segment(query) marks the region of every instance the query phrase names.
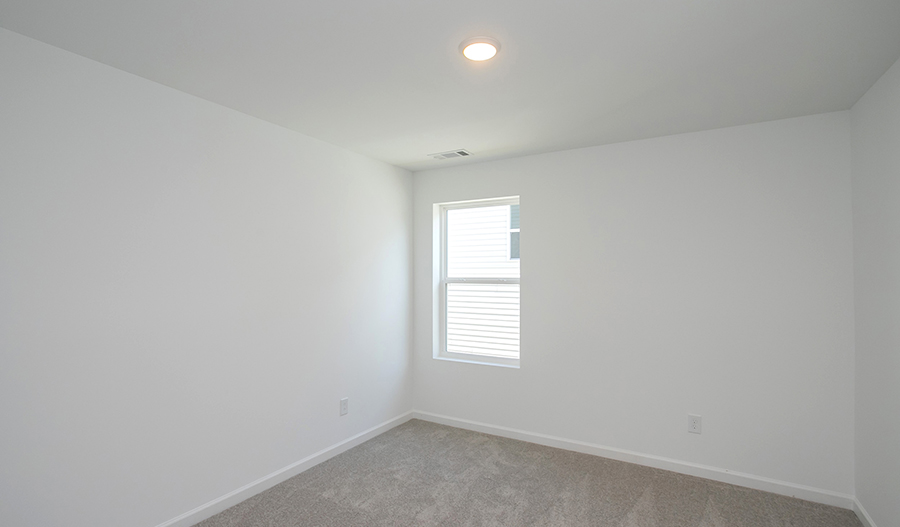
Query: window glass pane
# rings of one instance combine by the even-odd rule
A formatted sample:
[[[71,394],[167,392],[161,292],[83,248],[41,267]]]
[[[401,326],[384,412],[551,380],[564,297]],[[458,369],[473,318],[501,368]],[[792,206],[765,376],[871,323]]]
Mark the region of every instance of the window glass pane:
[[[519,359],[519,284],[493,284],[449,283],[447,287],[447,304],[446,319],[447,351],[452,352]]]
[[[510,259],[519,259],[519,237],[520,233],[518,231],[510,233]]]
[[[502,205],[461,209],[451,209],[447,211],[447,277],[452,278],[519,278],[519,260],[510,260],[510,205]]]
[[[519,229],[519,204],[510,205],[510,229]]]

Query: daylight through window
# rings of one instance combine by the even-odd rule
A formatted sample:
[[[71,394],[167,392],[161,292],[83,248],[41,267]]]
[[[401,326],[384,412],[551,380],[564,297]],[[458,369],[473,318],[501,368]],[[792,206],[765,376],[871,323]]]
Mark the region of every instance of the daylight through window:
[[[493,200],[440,205],[442,227],[441,274],[441,343],[440,356],[517,367],[519,358],[519,296],[520,292],[519,217],[518,197]]]

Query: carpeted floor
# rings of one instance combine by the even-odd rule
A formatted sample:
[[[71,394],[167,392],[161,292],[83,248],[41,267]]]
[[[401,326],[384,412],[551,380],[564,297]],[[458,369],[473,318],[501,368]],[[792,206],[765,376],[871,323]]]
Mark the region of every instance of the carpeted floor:
[[[851,511],[684,475],[421,421],[414,419],[198,524],[202,527],[503,526],[722,527],[862,527]]]

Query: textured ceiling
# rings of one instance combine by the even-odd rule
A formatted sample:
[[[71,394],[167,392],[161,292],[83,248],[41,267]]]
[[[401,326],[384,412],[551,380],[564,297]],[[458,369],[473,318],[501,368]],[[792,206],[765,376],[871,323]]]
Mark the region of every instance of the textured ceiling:
[[[847,109],[900,57],[900,0],[699,0],[519,1],[351,0],[324,2],[273,0],[159,0],[139,2],[116,0],[0,0],[0,26],[319,139],[413,170],[658,136]],[[458,53],[459,42],[476,35],[490,35],[502,43],[501,53],[487,63],[469,63]],[[475,155],[467,160],[432,160],[427,153],[466,148]]]

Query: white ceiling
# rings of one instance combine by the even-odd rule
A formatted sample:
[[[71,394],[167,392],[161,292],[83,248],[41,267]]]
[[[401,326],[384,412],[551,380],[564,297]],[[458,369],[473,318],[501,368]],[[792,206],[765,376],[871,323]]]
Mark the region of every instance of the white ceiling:
[[[900,0],[627,0],[583,1],[295,0],[0,0],[0,25],[5,28],[320,139],[411,170],[601,144],[847,109],[900,57]],[[461,40],[478,35],[492,36],[503,44],[499,55],[487,63],[468,63],[457,50]],[[432,160],[426,154],[465,147],[475,155],[469,160]]]

